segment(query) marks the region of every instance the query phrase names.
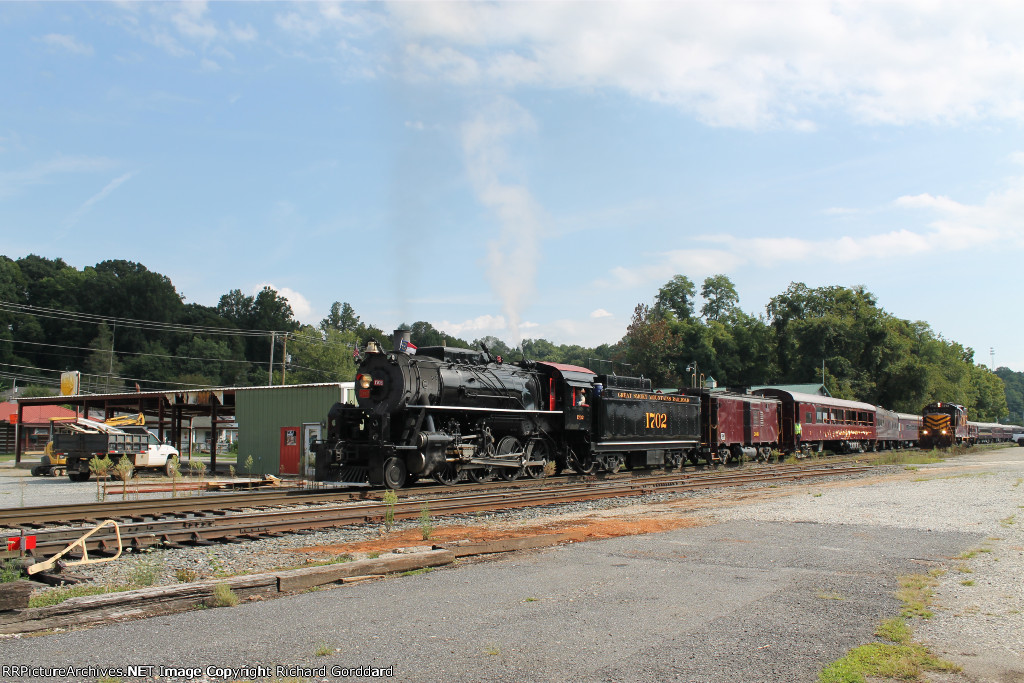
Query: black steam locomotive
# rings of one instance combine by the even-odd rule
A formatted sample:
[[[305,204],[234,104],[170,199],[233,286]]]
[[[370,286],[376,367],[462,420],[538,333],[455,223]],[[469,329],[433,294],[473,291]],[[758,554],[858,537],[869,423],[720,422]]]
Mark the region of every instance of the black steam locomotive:
[[[487,351],[438,346],[417,349],[410,344],[408,331],[395,331],[393,351],[384,351],[378,342],[370,342],[359,365],[356,381],[357,405],[336,403],[328,414],[324,438],[313,444],[317,481],[362,481],[398,489],[421,478],[432,477],[440,483],[454,483],[464,477],[477,482],[496,476],[511,480],[521,476],[538,477],[570,468],[580,473],[613,472],[622,467],[680,467],[686,457],[695,460],[700,442],[700,396],[654,393],[649,379],[596,374],[587,368],[526,360],[507,364]]]

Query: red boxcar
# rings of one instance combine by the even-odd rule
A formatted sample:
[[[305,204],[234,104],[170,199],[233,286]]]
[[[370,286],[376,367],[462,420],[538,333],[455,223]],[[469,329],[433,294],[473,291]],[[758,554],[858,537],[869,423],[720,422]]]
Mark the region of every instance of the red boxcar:
[[[719,462],[724,464],[742,457],[767,460],[773,448],[777,448],[779,443],[779,423],[778,414],[780,402],[776,399],[760,395],[693,389],[687,389],[683,393],[701,396],[701,453],[709,463]]]
[[[810,394],[806,394],[777,389],[768,388],[757,390],[753,393],[777,398],[781,401],[780,414],[780,448],[788,452],[818,450],[828,450],[841,453],[869,450],[875,447],[875,422],[876,408],[870,404]],[[802,432],[798,440],[794,427],[798,423]]]

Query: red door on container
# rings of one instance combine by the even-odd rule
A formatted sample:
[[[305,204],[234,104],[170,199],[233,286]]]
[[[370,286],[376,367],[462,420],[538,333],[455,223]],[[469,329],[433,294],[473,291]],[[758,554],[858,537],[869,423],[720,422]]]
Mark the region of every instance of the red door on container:
[[[299,474],[299,460],[300,456],[299,427],[281,427],[279,470],[280,474]]]

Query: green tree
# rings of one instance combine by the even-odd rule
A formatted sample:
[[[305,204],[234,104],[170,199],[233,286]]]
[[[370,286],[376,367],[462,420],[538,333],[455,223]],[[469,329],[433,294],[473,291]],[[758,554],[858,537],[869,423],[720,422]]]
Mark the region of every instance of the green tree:
[[[638,304],[634,311],[631,322],[621,343],[622,352],[620,359],[630,364],[630,374],[649,377],[655,385],[662,387],[681,383],[672,361],[678,354],[678,344],[667,321],[654,313],[650,306]]]
[[[998,367],[994,373],[1003,380],[1009,418],[1009,422],[1017,424],[1024,424],[1024,373],[1013,371],[1006,367]]]
[[[678,319],[686,319],[692,317],[694,311],[693,300],[695,293],[695,287],[692,281],[684,275],[677,274],[670,281],[660,288],[657,294],[653,311],[658,317],[667,317],[670,313]]]
[[[730,279],[724,274],[714,275],[705,279],[701,289],[701,295],[705,302],[701,309],[701,314],[707,321],[715,321],[722,320],[735,313],[738,309],[739,298],[734,285]]]
[[[336,382],[354,380],[356,367],[353,351],[358,341],[354,331],[343,332],[333,329],[322,330],[309,326],[303,326],[289,341],[288,350],[291,357],[287,378],[289,383]]]
[[[329,315],[320,322],[320,329],[324,331],[333,330],[340,332],[350,332],[358,329],[360,322],[360,318],[356,315],[352,306],[347,302],[340,302],[336,301],[332,304]]]

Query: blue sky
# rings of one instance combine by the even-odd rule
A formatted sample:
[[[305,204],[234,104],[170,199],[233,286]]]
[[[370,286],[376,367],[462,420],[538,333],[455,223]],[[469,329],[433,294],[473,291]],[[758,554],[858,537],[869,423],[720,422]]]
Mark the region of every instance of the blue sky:
[[[250,293],[269,283],[290,299],[299,320],[316,324],[335,300],[349,301],[364,320],[384,328],[421,319],[467,339],[493,334],[513,343],[523,336],[590,345],[621,339],[636,303],[646,302],[677,272],[699,284],[709,274],[725,273],[736,283],[742,308],[756,314],[789,284],[866,286],[889,313],[929,323],[940,335],[975,348],[976,360],[1024,371],[1018,269],[1024,240],[1024,5],[1012,2],[707,2],[681,3],[2,3],[0,9],[0,232],[4,255],[61,257],[79,268],[110,258],[135,260],[170,277],[188,301],[211,305],[233,287]]]

